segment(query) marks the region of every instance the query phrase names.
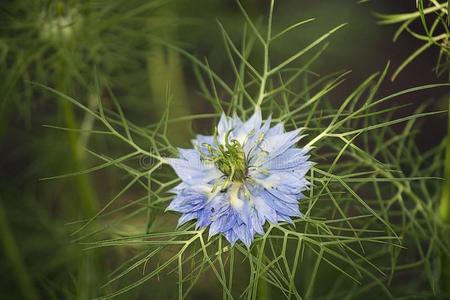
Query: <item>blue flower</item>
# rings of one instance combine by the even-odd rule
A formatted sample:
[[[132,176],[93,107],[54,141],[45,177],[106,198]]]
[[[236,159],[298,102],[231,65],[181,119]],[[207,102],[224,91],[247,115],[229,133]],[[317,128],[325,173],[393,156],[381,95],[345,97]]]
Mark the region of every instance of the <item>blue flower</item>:
[[[295,147],[301,138],[300,129],[285,132],[282,122],[270,128],[271,118],[263,122],[260,110],[256,109],[252,117],[244,123],[238,116],[228,117],[222,114],[214,135],[210,136],[199,135],[192,142],[195,149],[179,149],[179,158],[166,159],[182,182],[171,191],[176,195],[166,210],[182,213],[178,223],[179,226],[191,220],[196,220],[197,229],[209,227],[209,237],[222,233],[232,245],[239,239],[249,248],[256,234],[264,234],[263,224],[267,221],[274,224],[281,222],[292,222],[292,218],[301,216],[298,201],[304,197],[302,193],[310,185],[305,177],[312,164],[309,160],[308,149]]]

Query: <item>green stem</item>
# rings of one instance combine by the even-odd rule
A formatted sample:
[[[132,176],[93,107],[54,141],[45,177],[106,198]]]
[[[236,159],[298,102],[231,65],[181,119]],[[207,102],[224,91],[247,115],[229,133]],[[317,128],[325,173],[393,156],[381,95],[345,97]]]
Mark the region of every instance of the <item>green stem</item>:
[[[98,204],[88,174],[82,174],[76,177],[78,191],[80,199],[82,212],[84,218],[88,218],[94,215],[98,209]],[[80,142],[80,135],[75,131],[68,131],[67,135],[69,143],[71,155],[70,155],[74,168],[78,170],[86,168],[85,161],[83,156],[84,152],[83,147]],[[64,99],[60,99],[61,108],[67,129],[76,129],[79,127],[76,120],[72,105]],[[63,93],[68,93],[70,85],[70,73],[68,73],[69,66],[65,66],[62,62],[59,70],[60,78],[56,89]]]
[[[77,299],[84,300],[95,298],[97,292],[96,280],[100,272],[99,255],[99,251],[93,251],[82,255],[78,264],[78,276]],[[81,209],[83,218],[91,218],[98,210],[99,206],[88,174],[81,174],[76,177],[76,184],[80,201]],[[83,147],[80,136],[76,131],[68,131],[67,133],[70,149],[70,156],[74,169],[79,170],[86,169],[86,165],[84,157]],[[61,98],[61,108],[67,129],[76,129],[79,127],[76,120],[72,105],[67,101]],[[61,79],[58,83],[57,89],[63,93],[67,93],[69,90],[70,75],[64,69],[60,69]]]
[[[263,270],[258,266],[257,265],[256,274],[262,275],[257,279],[256,290],[251,296],[252,299],[265,300],[270,300],[270,287],[267,281],[263,278],[262,274],[258,274]],[[256,247],[252,250],[254,254],[258,259],[258,260],[262,259],[265,255],[265,253],[260,251],[264,251],[265,246],[265,242],[262,243],[262,244]]]
[[[447,142],[445,164],[445,178],[440,205],[439,214],[442,221],[446,224],[450,224],[450,101],[449,103],[448,131],[447,134]],[[443,253],[442,258],[442,271],[441,284],[443,288],[445,294],[450,295],[450,258],[449,254]]]
[[[445,178],[441,200],[439,213],[442,221],[446,223],[450,223],[450,103],[449,105],[449,117],[448,124],[447,143],[445,163]]]
[[[30,300],[35,300],[39,299],[39,298],[31,279],[28,274],[19,250],[10,227],[3,206],[1,198],[0,200],[0,236],[3,246],[4,254],[7,260],[11,265],[14,274],[20,287],[22,293],[25,299]]]
[[[82,174],[76,177],[81,204],[83,216],[88,218],[94,215],[98,209],[97,201],[91,184],[87,174]],[[77,170],[81,169],[85,169],[85,165],[84,161],[82,157],[82,151],[81,146],[79,143],[79,137],[76,132],[72,131],[68,131],[68,137],[74,164]],[[73,110],[71,104],[66,101],[63,101],[62,107],[67,128],[71,129],[75,129],[77,128]]]
[[[267,281],[260,277],[260,279],[258,281],[257,300],[269,300],[270,298],[269,287]]]

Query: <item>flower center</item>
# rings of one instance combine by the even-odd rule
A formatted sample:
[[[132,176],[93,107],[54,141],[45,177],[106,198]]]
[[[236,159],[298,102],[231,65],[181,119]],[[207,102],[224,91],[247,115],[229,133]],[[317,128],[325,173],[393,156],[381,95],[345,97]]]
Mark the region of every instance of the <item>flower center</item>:
[[[230,142],[228,138],[230,132],[227,132],[225,139],[225,145],[220,145],[216,148],[208,144],[204,145],[208,148],[209,155],[206,159],[213,162],[220,171],[228,177],[231,181],[236,182],[243,182],[247,175],[247,165],[244,151],[242,146],[237,140],[233,139]]]
[[[247,174],[247,168],[244,151],[238,141],[232,139],[231,143],[227,143],[225,146],[221,145],[219,147],[221,154],[217,158],[215,163],[219,170],[226,175],[233,181],[243,182]]]

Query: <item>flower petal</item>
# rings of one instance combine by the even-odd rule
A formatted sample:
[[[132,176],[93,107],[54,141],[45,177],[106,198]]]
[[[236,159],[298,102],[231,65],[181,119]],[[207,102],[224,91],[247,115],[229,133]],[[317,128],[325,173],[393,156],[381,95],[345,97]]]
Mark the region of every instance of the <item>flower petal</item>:
[[[261,148],[266,152],[272,157],[277,156],[284,152],[289,148],[296,144],[303,136],[300,136],[300,129],[295,130],[286,133],[270,136],[265,139],[261,144]]]
[[[169,210],[183,213],[187,213],[200,210],[206,205],[207,199],[205,195],[193,192],[188,190],[184,190],[183,192],[179,194],[174,198],[166,209],[166,211]]]
[[[282,123],[277,124],[271,128],[271,116],[263,123],[260,109],[256,109],[254,113],[245,123],[235,114],[231,118],[222,113],[217,126],[217,139],[213,136],[198,135],[192,142],[195,149],[179,149],[179,158],[171,158],[167,160],[182,182],[171,190],[176,195],[166,209],[182,213],[178,221],[178,227],[191,220],[196,219],[196,228],[209,228],[209,237],[222,233],[232,246],[240,239],[249,248],[256,234],[264,234],[264,225],[266,221],[273,223],[284,222],[293,223],[292,218],[300,216],[299,201],[304,197],[302,193],[307,188],[309,184],[305,176],[313,164],[309,160],[308,149],[301,149],[294,147],[301,138],[299,129],[286,132]],[[243,148],[248,166],[247,175],[249,179],[242,182],[229,182],[213,163],[204,158],[204,155],[211,156],[207,145],[218,148],[217,142],[224,145],[228,133],[230,142],[235,138]],[[222,191],[216,187],[225,183],[227,187]]]
[[[243,223],[236,226],[233,229],[234,232],[241,241],[248,247],[250,247],[252,240],[253,242],[254,233],[249,227],[247,224]]]
[[[194,161],[190,161],[183,159],[171,158],[167,158],[167,162],[175,171],[179,178],[186,182],[190,184],[207,183],[221,176],[219,171],[212,165],[208,165]]]

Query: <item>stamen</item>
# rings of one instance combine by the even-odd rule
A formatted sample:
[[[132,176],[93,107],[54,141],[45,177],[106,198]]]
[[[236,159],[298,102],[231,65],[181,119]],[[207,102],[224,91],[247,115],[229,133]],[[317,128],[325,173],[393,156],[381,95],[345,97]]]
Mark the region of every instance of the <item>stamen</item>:
[[[247,175],[248,169],[245,154],[243,148],[239,142],[235,139],[229,139],[231,133],[233,128],[226,133],[225,138],[225,145],[219,145],[216,149],[214,146],[207,144],[202,145],[208,150],[209,155],[202,153],[201,158],[204,160],[214,163],[221,172],[228,177],[227,181],[238,182],[243,182]],[[215,138],[217,142],[217,136],[215,133]]]

